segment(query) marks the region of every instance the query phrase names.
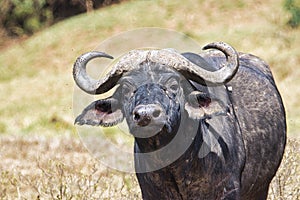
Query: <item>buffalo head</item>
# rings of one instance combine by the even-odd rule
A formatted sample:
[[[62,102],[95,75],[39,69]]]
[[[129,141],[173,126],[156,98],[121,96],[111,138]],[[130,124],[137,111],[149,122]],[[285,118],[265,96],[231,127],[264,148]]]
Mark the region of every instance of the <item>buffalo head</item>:
[[[115,86],[119,85],[113,95],[109,98],[97,100],[88,106],[76,119],[75,123],[81,125],[85,124],[95,126],[113,126],[120,122],[125,118],[129,127],[131,133],[137,138],[148,138],[160,133],[176,133],[182,115],[186,114],[189,118],[198,120],[220,114],[225,113],[225,106],[215,97],[207,92],[204,86],[202,91],[196,90],[191,81],[204,85],[216,85],[225,83],[233,77],[237,70],[238,66],[238,57],[236,51],[231,47],[226,44],[220,42],[207,45],[202,49],[217,49],[223,52],[227,59],[227,64],[220,69],[215,69],[208,63],[198,55],[189,53],[184,54],[180,54],[171,49],[153,50],[135,50],[131,51],[120,59],[106,76],[98,80],[94,80],[86,74],[86,65],[92,59],[98,57],[112,58],[111,56],[101,52],[91,52],[84,54],[78,58],[74,65],[73,73],[74,79],[77,84],[81,89],[90,94],[100,94],[108,91]],[[193,59],[196,55],[197,59]]]

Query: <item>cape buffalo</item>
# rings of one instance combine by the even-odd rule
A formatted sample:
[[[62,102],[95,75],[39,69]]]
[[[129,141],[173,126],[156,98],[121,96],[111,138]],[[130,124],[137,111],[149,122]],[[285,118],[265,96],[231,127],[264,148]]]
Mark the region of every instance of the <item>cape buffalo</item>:
[[[135,140],[135,163],[136,173],[141,189],[143,199],[187,199],[228,199],[259,200],[267,198],[269,185],[277,170],[282,158],[286,141],[286,123],[284,107],[279,93],[268,65],[259,58],[249,54],[235,52],[234,48],[222,42],[207,44],[203,49],[208,51],[201,54],[189,53],[179,53],[173,49],[149,50],[133,50],[124,55],[102,79],[94,80],[86,74],[86,65],[92,59],[98,57],[113,58],[109,55],[101,52],[89,52],[80,56],[74,64],[73,74],[76,84],[84,91],[92,95],[104,93],[118,85],[117,89],[111,97],[93,102],[76,118],[75,123],[80,125],[105,126],[113,126],[126,119],[129,129]]]

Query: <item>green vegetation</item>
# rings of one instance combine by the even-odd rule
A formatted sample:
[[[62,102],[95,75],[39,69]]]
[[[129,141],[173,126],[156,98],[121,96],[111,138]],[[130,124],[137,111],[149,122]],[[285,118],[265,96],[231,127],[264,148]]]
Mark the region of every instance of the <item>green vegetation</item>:
[[[46,153],[53,148],[47,142],[38,140],[27,145],[27,139],[24,144],[22,137],[33,137],[42,135],[51,139],[65,135],[75,137],[76,133],[73,124],[72,97],[74,86],[72,75],[72,66],[77,56],[85,52],[95,49],[102,41],[118,33],[142,27],[157,27],[171,29],[184,33],[198,42],[201,47],[212,41],[224,41],[232,45],[239,51],[251,53],[260,57],[270,64],[276,82],[284,100],[288,119],[288,137],[298,137],[300,128],[300,102],[298,98],[300,94],[300,72],[299,68],[300,64],[300,29],[291,28],[285,24],[290,19],[290,15],[283,9],[282,0],[251,1],[247,0],[226,0],[222,1],[214,0],[196,2],[191,0],[183,2],[178,0],[172,1],[156,0],[158,1],[128,1],[89,13],[76,16],[35,34],[27,40],[0,49],[0,121],[1,147],[5,145],[11,145],[12,150],[7,154],[2,154],[0,193],[5,198],[18,198],[19,194],[31,198],[51,198],[51,190],[57,200],[61,197],[59,193],[58,184],[50,184],[52,180],[56,183],[61,180],[65,185],[67,191],[73,191],[74,198],[82,198],[77,182],[89,180],[77,178],[92,175],[92,171],[80,175],[81,168],[91,160],[85,159],[80,165],[77,151],[62,141],[61,146],[66,145],[70,150],[66,149],[57,151],[50,155]],[[104,198],[113,197],[117,199],[123,199],[129,195],[133,198],[139,197],[139,191],[134,178],[129,178],[125,175],[110,172],[118,181],[120,176],[124,182],[116,187],[109,185],[110,174],[101,179],[102,190],[106,191]],[[30,165],[22,159],[31,154],[32,145],[37,146],[33,154],[42,157],[43,164],[31,163],[33,171],[38,171],[38,174],[25,173],[21,170],[8,168],[13,157],[20,168],[24,169]],[[285,194],[295,189],[289,181],[295,184],[299,184],[299,167],[288,181],[286,187],[275,185],[274,192],[279,191],[286,200]],[[298,164],[290,164],[290,158],[296,158],[299,164],[299,152],[294,150],[288,153],[280,173],[287,171]],[[56,168],[56,163],[65,162],[66,151],[70,157],[69,164]],[[90,195],[96,179],[86,191]],[[123,191],[125,196],[118,196],[118,191]],[[40,185],[40,190],[34,189],[33,185]],[[118,141],[114,134],[111,140]],[[49,160],[53,160],[52,164],[47,165]],[[67,141],[76,146],[71,139]],[[122,190],[113,190],[121,186]],[[20,150],[23,156],[17,155]],[[64,171],[63,176],[58,172]],[[56,169],[50,173],[51,168]]]
[[[85,12],[91,11],[95,8],[97,8],[120,2],[119,0],[99,0],[95,1],[91,0],[74,0],[70,1],[64,0],[1,0],[0,3],[0,35],[2,31],[2,35],[15,36],[19,36],[30,35],[40,30],[45,27],[52,25],[54,23],[69,17]]]
[[[288,22],[289,25],[293,28],[297,28],[300,24],[300,1],[298,0],[285,0],[284,6],[286,10],[290,13],[291,16]]]

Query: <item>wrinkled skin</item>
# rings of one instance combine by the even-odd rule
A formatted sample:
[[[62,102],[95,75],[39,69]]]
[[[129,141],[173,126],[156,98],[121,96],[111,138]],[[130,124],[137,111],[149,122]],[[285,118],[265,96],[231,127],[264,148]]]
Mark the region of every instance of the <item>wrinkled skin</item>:
[[[165,165],[166,160],[174,154],[156,154],[152,157],[147,158],[140,154],[136,154],[135,161],[137,176],[142,192],[143,199],[240,199],[245,200],[266,199],[269,185],[280,163],[285,145],[285,135],[286,129],[284,107],[268,66],[261,60],[251,55],[240,53],[240,67],[233,79],[225,85],[207,86],[188,81],[177,72],[165,66],[147,62],[141,63],[139,69],[125,74],[120,81],[119,86],[113,96],[103,100],[99,100],[88,106],[76,120],[77,124],[112,126],[120,122],[125,118],[131,132],[135,138],[135,153],[144,153],[153,152],[164,147],[175,140],[175,145],[169,148],[169,152],[175,152],[179,149],[183,149],[183,153],[171,162]],[[201,56],[195,54],[187,53],[183,55],[194,63],[200,65],[203,59],[212,64],[213,68],[207,70],[214,71],[227,61],[219,52],[210,52]],[[149,170],[157,166],[164,166],[154,171]]]

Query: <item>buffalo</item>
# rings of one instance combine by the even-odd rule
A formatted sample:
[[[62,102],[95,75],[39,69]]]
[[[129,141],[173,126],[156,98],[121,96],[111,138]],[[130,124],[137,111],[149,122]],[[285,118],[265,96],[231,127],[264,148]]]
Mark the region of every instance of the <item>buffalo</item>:
[[[198,54],[189,52],[180,53],[174,49],[157,49],[133,50],[124,55],[103,78],[96,80],[89,77],[86,71],[86,65],[90,60],[99,57],[114,58],[106,53],[94,51],[83,54],[76,60],[73,70],[73,76],[76,83],[82,90],[92,95],[102,94],[116,87],[114,94],[107,98],[98,100],[88,105],[75,120],[75,124],[107,127],[116,125],[125,119],[131,133],[135,139],[134,149],[136,174],[141,190],[143,199],[210,199],[228,199],[259,200],[267,198],[269,185],[279,166],[282,158],[286,142],[286,121],[283,103],[269,67],[264,61],[254,55],[238,52],[228,44],[221,42],[207,44],[203,49],[204,53]]]

